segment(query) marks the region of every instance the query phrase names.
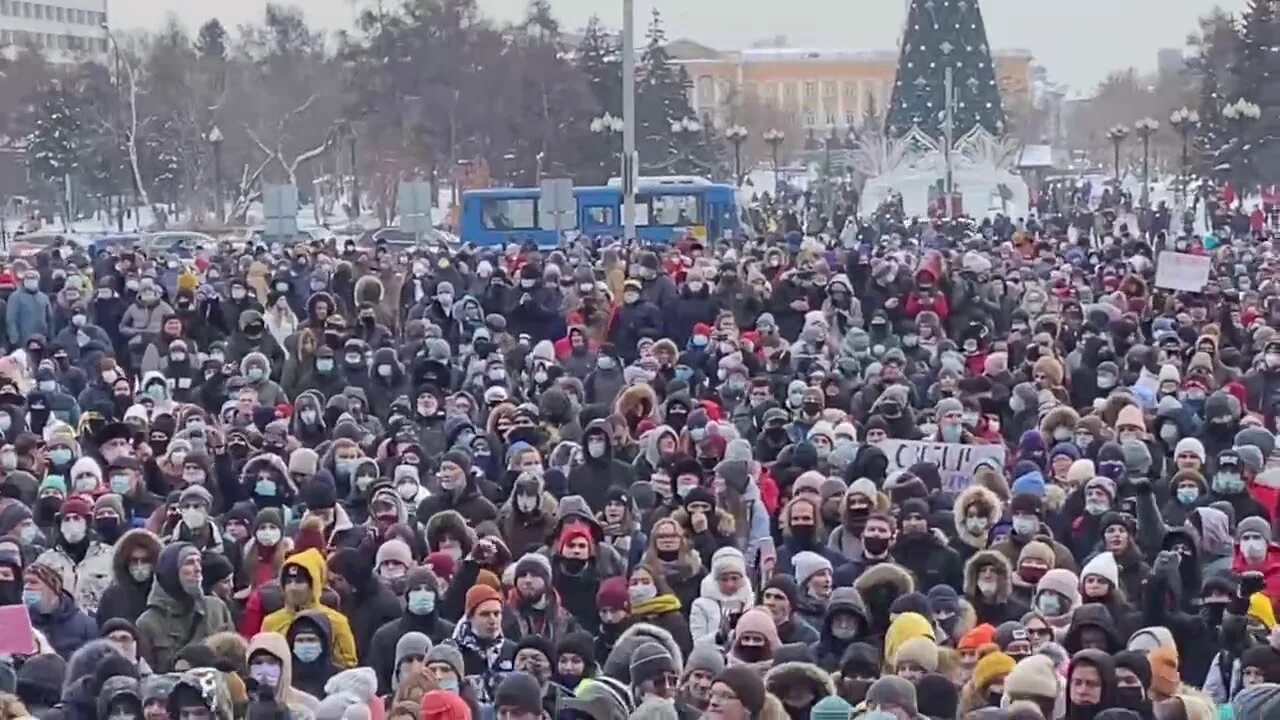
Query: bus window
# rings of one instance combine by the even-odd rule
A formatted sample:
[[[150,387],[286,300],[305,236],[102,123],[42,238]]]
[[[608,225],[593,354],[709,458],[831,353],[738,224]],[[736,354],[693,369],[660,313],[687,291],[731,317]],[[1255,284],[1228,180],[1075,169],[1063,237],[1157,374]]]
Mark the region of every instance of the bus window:
[[[618,225],[615,215],[615,209],[611,206],[588,206],[586,209],[586,215],[588,224],[594,226],[614,227]]]
[[[638,199],[635,206],[636,226],[646,226],[650,225],[650,219],[651,213],[649,203],[644,200]]]
[[[502,199],[490,198],[482,201],[482,212],[484,228],[492,230],[532,229],[537,227],[536,201],[532,199]]]
[[[654,224],[666,226],[687,226],[703,224],[699,206],[699,199],[697,195],[661,195],[652,197],[652,211],[654,218]]]

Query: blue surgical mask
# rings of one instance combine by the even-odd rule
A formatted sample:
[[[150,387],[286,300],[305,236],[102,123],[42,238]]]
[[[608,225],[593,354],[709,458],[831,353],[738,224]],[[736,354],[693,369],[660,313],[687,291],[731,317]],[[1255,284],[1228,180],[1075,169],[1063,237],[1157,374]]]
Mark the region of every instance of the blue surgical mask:
[[[277,485],[274,481],[267,479],[259,479],[255,484],[255,494],[264,497],[274,497],[277,493]]]
[[[37,590],[25,589],[22,594],[23,604],[29,608],[37,608],[43,603],[44,599],[43,593]]]
[[[250,381],[255,382],[261,381],[266,374],[262,368],[255,367],[248,369],[247,376]]]
[[[435,609],[436,594],[429,590],[421,589],[423,590],[413,590],[408,593],[407,600],[407,607],[410,612],[416,615],[428,615]]]
[[[310,663],[319,659],[322,653],[322,648],[319,642],[306,641],[295,643],[293,650],[298,660],[304,663]]]
[[[112,492],[122,496],[127,494],[131,489],[131,485],[130,478],[126,475],[113,475],[110,479],[110,487]]]
[[[1184,505],[1190,505],[1196,502],[1200,493],[1198,488],[1192,487],[1181,487],[1176,490],[1176,495],[1179,502]]]
[[[438,680],[438,684],[441,690],[442,690],[456,694],[459,692],[459,682],[454,678],[444,679]]]
[[[334,361],[330,358],[320,358],[316,360],[316,368],[318,372],[325,373],[332,372],[334,365]]]
[[[345,478],[349,478],[354,472],[360,461],[357,459],[350,459],[348,460],[340,459],[335,461],[335,467],[339,476]]]
[[[49,460],[56,466],[64,466],[70,463],[72,459],[72,451],[67,448],[55,448],[49,452]]]

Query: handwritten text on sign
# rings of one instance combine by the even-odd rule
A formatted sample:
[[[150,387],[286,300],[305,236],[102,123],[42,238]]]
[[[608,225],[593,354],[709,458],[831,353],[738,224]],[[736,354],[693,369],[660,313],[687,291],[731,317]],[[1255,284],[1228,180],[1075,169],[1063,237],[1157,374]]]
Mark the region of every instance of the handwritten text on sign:
[[[969,486],[975,469],[984,461],[995,464],[997,468],[1003,468],[1006,456],[1006,447],[1000,444],[980,445],[901,440],[884,440],[878,446],[888,457],[890,471],[908,469],[915,464],[925,462],[936,463],[941,475],[943,491],[957,492]]]

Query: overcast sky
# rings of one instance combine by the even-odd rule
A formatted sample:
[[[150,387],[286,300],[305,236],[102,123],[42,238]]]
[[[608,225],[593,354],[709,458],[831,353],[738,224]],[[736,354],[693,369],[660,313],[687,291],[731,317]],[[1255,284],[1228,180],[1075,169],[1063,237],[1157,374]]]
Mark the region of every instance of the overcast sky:
[[[1129,67],[1153,71],[1158,48],[1184,47],[1187,34],[1196,28],[1196,19],[1218,5],[1231,12],[1241,12],[1247,0],[981,0],[991,47],[1029,49],[1048,70],[1052,79],[1087,91],[1113,69]],[[793,46],[836,49],[894,49],[905,17],[907,0],[788,0],[781,2],[730,0],[636,0],[637,25],[642,31],[652,7],[657,5],[662,11],[671,38],[687,37],[722,49],[740,48],[766,36],[785,35]],[[222,0],[208,5],[190,0],[112,0],[109,5],[114,24],[126,28],[152,28],[160,26],[171,12],[193,28],[215,11],[229,27],[261,17],[265,0]],[[620,26],[622,0],[551,0],[554,11],[567,29],[579,29],[594,12],[610,25]],[[357,4],[375,4],[378,0],[295,0],[315,25],[332,30],[351,26]],[[479,0],[479,5],[489,15],[508,21],[522,16],[528,0]],[[381,0],[390,7],[399,0]]]

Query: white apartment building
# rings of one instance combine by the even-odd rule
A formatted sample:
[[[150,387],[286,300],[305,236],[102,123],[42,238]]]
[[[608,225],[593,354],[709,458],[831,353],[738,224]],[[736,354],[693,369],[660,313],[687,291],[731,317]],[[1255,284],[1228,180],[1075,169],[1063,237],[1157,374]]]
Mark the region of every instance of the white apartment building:
[[[95,55],[104,56],[108,49],[107,22],[107,0],[50,0],[43,2],[24,0],[0,0],[0,46],[9,51],[25,45],[32,45],[42,50],[49,59],[55,61],[69,61]]]

